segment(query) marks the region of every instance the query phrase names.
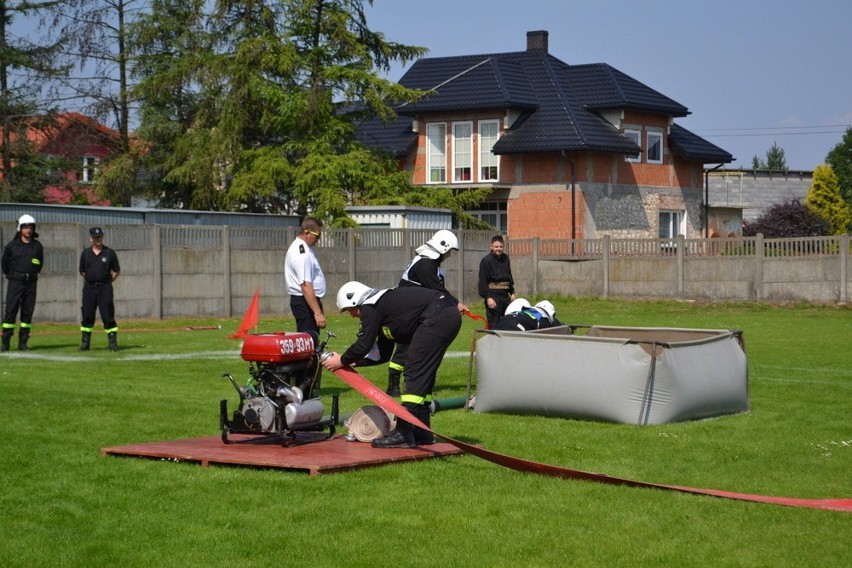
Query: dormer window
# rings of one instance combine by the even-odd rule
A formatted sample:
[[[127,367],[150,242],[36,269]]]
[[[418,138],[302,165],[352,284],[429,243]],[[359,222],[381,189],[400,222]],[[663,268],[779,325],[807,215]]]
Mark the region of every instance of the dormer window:
[[[472,122],[458,122],[452,124],[453,132],[453,182],[470,182],[472,179],[473,155],[473,127]]]
[[[479,136],[478,143],[479,153],[479,182],[493,182],[499,180],[499,156],[494,154],[492,150],[499,137],[499,120],[482,120],[478,122]]]
[[[428,148],[427,165],[429,176],[427,179],[428,183],[446,183],[447,160],[446,143],[446,133],[447,127],[445,123],[429,123],[426,128],[426,135]]]
[[[656,131],[647,131],[647,162],[654,164],[663,164],[663,133]]]
[[[641,162],[641,150],[642,146],[641,141],[641,131],[633,129],[625,129],[624,134],[634,142],[640,148],[640,152],[636,154],[632,155],[627,155],[624,159],[628,162]]]

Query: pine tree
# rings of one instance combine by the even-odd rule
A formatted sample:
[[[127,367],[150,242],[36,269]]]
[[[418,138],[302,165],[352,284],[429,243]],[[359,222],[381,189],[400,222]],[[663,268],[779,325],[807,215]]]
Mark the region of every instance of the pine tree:
[[[805,198],[805,204],[809,211],[823,219],[828,225],[829,235],[839,235],[845,233],[852,223],[852,210],[840,195],[838,179],[830,166],[824,164],[817,167],[814,172],[812,184]]]
[[[199,0],[159,0],[152,5],[151,15],[140,19],[137,43],[143,51],[135,70],[140,78],[136,91],[142,101],[139,134],[151,143],[150,164],[160,171],[168,189],[179,188],[183,205],[195,208],[316,214],[340,224],[348,223],[344,208],[351,204],[367,204],[405,194],[410,188],[408,172],[398,172],[394,161],[373,152],[354,140],[354,121],[365,114],[391,119],[393,104],[416,101],[423,94],[378,77],[393,61],[408,62],[425,53],[425,49],[393,43],[368,28],[362,0],[301,0],[205,3]],[[359,112],[342,113],[345,107]]]
[[[826,161],[831,167],[837,177],[842,197],[851,208],[852,206],[852,126],[846,129],[841,143],[838,144],[827,154]]]

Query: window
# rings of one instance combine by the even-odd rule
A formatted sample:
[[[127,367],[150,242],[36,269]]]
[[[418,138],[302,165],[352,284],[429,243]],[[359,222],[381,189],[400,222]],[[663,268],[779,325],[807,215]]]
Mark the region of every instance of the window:
[[[84,156],[82,159],[82,167],[80,179],[80,183],[91,183],[94,181],[97,170],[97,158],[89,156]]]
[[[453,123],[453,182],[470,182],[472,178],[472,155],[473,141],[472,122]]]
[[[484,202],[479,205],[477,209],[468,211],[468,213],[480,220],[490,224],[502,234],[507,233],[507,202],[503,201],[501,202]]]
[[[499,137],[499,120],[487,120],[479,122],[479,182],[499,181],[499,156],[493,154],[492,150]]]
[[[640,148],[640,152],[634,155],[627,155],[625,158],[626,161],[631,162],[641,162],[641,132],[638,130],[629,129],[625,129],[624,134],[634,142]]]
[[[442,123],[433,123],[427,125],[427,129],[426,133],[428,144],[427,166],[429,174],[427,181],[429,183],[445,183],[447,166],[446,161],[446,124]]]
[[[647,162],[650,163],[661,164],[663,161],[663,136],[661,132],[648,131],[647,134],[647,139],[648,143],[647,148]]]
[[[674,239],[679,234],[685,234],[685,211],[667,211],[661,210],[659,213],[659,220],[658,235],[660,239],[665,238]]]

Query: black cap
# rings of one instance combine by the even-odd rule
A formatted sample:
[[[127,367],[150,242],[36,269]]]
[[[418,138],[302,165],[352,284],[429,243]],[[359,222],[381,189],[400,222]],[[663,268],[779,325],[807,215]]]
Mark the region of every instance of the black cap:
[[[90,236],[95,237],[100,237],[104,236],[104,231],[99,227],[92,227],[94,228],[90,228],[89,232]]]

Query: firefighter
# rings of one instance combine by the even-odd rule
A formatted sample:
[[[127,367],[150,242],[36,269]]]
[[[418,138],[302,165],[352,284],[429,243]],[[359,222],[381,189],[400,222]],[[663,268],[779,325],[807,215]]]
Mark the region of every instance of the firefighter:
[[[493,327],[504,314],[507,307],[515,298],[514,284],[509,257],[504,252],[505,241],[501,235],[496,235],[491,239],[490,252],[481,260],[479,270],[479,294],[484,300],[486,311],[486,317],[489,328]]]
[[[556,317],[556,310],[551,302],[544,300],[532,307],[527,300],[521,298],[512,302],[507,309],[505,314],[491,329],[500,330],[525,331],[548,328],[563,325]]]
[[[445,286],[445,271],[441,265],[443,261],[450,257],[453,250],[458,250],[458,240],[455,234],[448,230],[439,230],[427,242],[416,249],[416,255],[407,266],[398,284],[399,287],[416,286],[436,290],[455,300],[460,314],[469,311],[467,306],[455,299],[453,295],[448,292]],[[400,378],[404,370],[405,358],[408,346],[400,343],[396,347],[393,355],[389,363],[387,394],[394,397],[400,397]]]
[[[401,397],[401,404],[426,425],[430,426],[430,403],[438,369],[446,351],[461,329],[461,316],[455,299],[438,291],[415,286],[383,290],[369,287],[357,281],[351,281],[341,287],[337,295],[337,307],[360,319],[358,338],[343,354],[333,353],[322,365],[331,372],[345,365],[354,366],[366,366],[388,362],[396,343],[409,345],[404,373],[404,391]],[[400,448],[434,444],[433,434],[398,418],[396,428],[383,437],[372,441],[373,446],[379,448]]]
[[[9,351],[18,313],[20,309],[20,327],[18,349],[22,351],[28,350],[28,341],[32,326],[32,321],[37,295],[37,279],[43,267],[43,246],[37,239],[36,224],[34,217],[25,214],[18,219],[16,234],[3,250],[1,263],[3,275],[8,279],[5,309],[2,325],[2,343],[0,343],[0,351]]]
[[[96,310],[99,311],[108,339],[109,351],[118,351],[117,336],[118,330],[114,312],[113,282],[118,278],[120,271],[119,261],[115,251],[103,244],[104,232],[101,227],[93,227],[89,231],[91,245],[82,252],[79,265],[79,271],[84,280],[82,295],[81,315],[81,329],[82,336],[79,351],[89,351],[91,336],[95,322]]]

